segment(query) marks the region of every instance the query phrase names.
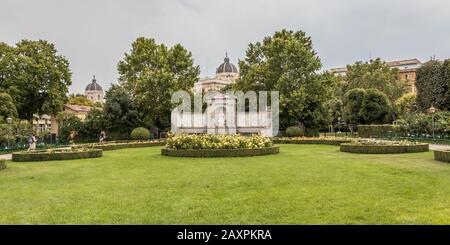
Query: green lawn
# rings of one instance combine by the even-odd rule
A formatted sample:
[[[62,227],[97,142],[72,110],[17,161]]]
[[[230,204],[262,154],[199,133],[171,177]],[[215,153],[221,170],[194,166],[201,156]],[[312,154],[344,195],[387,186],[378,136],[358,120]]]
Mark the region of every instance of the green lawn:
[[[104,157],[96,159],[33,163],[8,163],[8,168],[0,173],[0,224],[431,224],[450,224],[450,165],[432,160],[432,152],[424,153],[392,155],[362,155],[339,152],[338,147],[314,145],[281,145],[280,155],[245,158],[185,159],[160,156],[160,147],[129,149],[104,152]]]

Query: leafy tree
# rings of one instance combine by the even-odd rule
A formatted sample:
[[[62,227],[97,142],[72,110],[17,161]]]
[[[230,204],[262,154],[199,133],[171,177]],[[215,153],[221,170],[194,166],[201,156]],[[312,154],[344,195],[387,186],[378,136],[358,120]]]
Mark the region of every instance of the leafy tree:
[[[329,118],[329,122],[331,125],[335,125],[339,123],[344,117],[344,109],[342,100],[338,98],[333,98],[325,103],[325,107],[328,112]]]
[[[69,97],[68,104],[84,106],[93,106],[93,102],[87,98],[86,97],[86,96],[79,94],[70,94]]]
[[[404,117],[411,113],[415,113],[417,110],[416,98],[416,94],[412,93],[409,93],[404,95],[397,100],[395,104],[395,109],[398,114],[400,118]]]
[[[320,75],[318,73],[322,65],[320,60],[313,48],[312,40],[302,31],[295,31],[282,30],[269,37],[265,37],[263,41],[249,44],[244,60],[239,61],[240,73],[241,77],[236,82],[233,87],[235,90],[250,91],[279,91],[280,95],[280,127],[283,129],[296,124],[302,128],[316,129],[326,125],[326,111],[323,106],[324,102],[330,99],[335,79],[332,75],[326,73]]]
[[[1,118],[3,118],[4,119],[9,117],[16,118],[18,117],[18,115],[16,107],[10,95],[6,93],[1,93],[0,91],[0,121],[2,120]]]
[[[366,94],[366,92],[364,89],[356,88],[347,92],[345,98],[345,111],[346,117],[345,117],[348,124],[364,124],[364,118],[361,116],[360,112],[362,108]]]
[[[365,124],[380,124],[387,123],[391,121],[391,108],[390,103],[386,95],[380,91],[376,89],[367,89],[362,106],[360,111],[360,115],[364,120]]]
[[[346,82],[343,87],[344,93],[354,88],[371,89],[377,89],[387,95],[392,104],[400,97],[407,92],[410,85],[408,81],[401,81],[399,75],[399,70],[390,68],[387,64],[378,58],[367,62],[357,62],[352,65],[347,65],[347,72],[344,78]]]
[[[436,60],[431,60],[421,66],[417,71],[417,78],[416,82],[417,92],[417,105],[421,111],[425,111],[432,106],[442,110],[450,110],[450,59],[448,59],[443,62]]]
[[[157,44],[154,39],[140,37],[133,42],[131,52],[125,54],[125,57],[118,64],[119,80],[125,89],[130,92],[133,100],[138,107],[139,111],[147,114],[158,127],[162,128],[166,128],[170,126],[170,112],[174,105],[171,102],[171,97],[174,92],[180,90],[190,91],[194,84],[198,79],[200,71],[199,67],[194,65],[192,55],[189,51],[179,44],[169,48],[162,44]]]
[[[113,85],[106,93],[105,98],[104,111],[105,117],[109,124],[108,130],[116,132],[126,133],[129,134],[131,130],[141,123],[138,111],[136,109],[133,103],[130,94],[122,87],[117,85]]]
[[[69,69],[69,63],[64,56],[58,54],[53,44],[43,40],[34,41],[28,40],[22,40],[13,47],[9,47],[4,44],[0,44],[0,90],[9,93],[13,99],[18,111],[19,118],[24,119],[32,120],[33,114],[55,114],[62,110],[67,98],[66,94],[71,83],[71,73]]]

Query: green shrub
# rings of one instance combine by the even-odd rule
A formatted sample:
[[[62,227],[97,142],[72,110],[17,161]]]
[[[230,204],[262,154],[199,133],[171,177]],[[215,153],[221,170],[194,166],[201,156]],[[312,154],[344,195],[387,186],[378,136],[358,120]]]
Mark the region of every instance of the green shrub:
[[[384,137],[390,134],[399,132],[399,127],[395,125],[392,125],[388,124],[386,125],[358,125],[358,136],[362,138],[383,137]]]
[[[4,159],[0,159],[0,170],[2,170],[6,168],[6,161]]]
[[[390,154],[409,153],[424,152],[429,151],[429,145],[427,144],[418,143],[409,145],[375,145],[361,144],[357,144],[353,143],[344,143],[340,145],[340,151],[345,152],[353,153],[374,154]]]
[[[131,139],[136,140],[148,140],[150,137],[150,131],[147,129],[142,127],[138,127],[138,128],[133,129],[131,133]]]
[[[57,149],[28,152],[18,152],[12,154],[12,160],[15,162],[28,162],[40,161],[63,160],[68,160],[90,158],[94,158],[101,157],[103,150],[99,149],[77,148],[74,148],[66,150]]]
[[[304,136],[304,130],[303,130],[299,127],[295,126],[291,126],[286,129],[286,135],[289,137],[293,137]]]
[[[165,148],[161,149],[161,154],[164,155],[174,157],[245,157],[265,155],[274,154],[279,154],[279,147],[273,146],[272,147],[249,149],[171,149]]]
[[[320,135],[320,134],[319,130],[315,129],[306,129],[305,136],[308,137],[319,137]]]
[[[434,154],[435,160],[439,161],[448,162],[450,163],[450,151],[436,151],[438,150],[434,151]]]

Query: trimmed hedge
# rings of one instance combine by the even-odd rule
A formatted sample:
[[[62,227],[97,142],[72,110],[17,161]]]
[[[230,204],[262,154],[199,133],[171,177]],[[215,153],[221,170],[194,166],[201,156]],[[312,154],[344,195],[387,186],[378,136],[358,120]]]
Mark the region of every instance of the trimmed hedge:
[[[291,126],[286,129],[286,134],[288,137],[292,137],[303,136],[305,135],[304,129],[303,131],[300,127],[295,126]]]
[[[164,146],[166,142],[130,142],[128,143],[100,143],[90,144],[80,145],[83,146],[90,147],[98,149],[101,149],[105,151],[122,149],[131,148],[149,147],[154,146]]]
[[[273,142],[277,144],[314,144],[333,145],[337,145],[337,146],[343,143],[349,143],[352,141],[350,140],[336,140],[316,139],[312,139],[314,138],[306,140],[290,139],[274,139]]]
[[[88,158],[95,158],[102,157],[103,150],[99,149],[88,149],[84,151],[66,152],[53,152],[43,151],[27,152],[23,152],[13,153],[12,157],[12,161],[17,162],[29,162],[40,161],[63,160],[83,159]]]
[[[150,131],[147,129],[143,127],[139,127],[134,129],[133,129],[130,136],[132,140],[148,140],[150,137]]]
[[[0,170],[2,170],[6,168],[6,163],[5,159],[0,159]]]
[[[359,125],[357,126],[358,136],[362,138],[382,137],[387,135],[390,132],[398,132],[399,128],[398,126],[389,124],[387,125]]]
[[[439,161],[448,162],[450,163],[450,151],[441,151],[435,150],[434,153],[435,160]]]
[[[429,144],[405,145],[355,145],[351,143],[344,143],[340,145],[340,151],[343,152],[355,153],[372,154],[390,154],[409,153],[424,152],[429,151]]]
[[[263,148],[247,149],[171,149],[165,148],[161,149],[161,154],[166,156],[175,157],[245,157],[265,155],[274,154],[279,154],[279,147],[274,146],[272,147]]]

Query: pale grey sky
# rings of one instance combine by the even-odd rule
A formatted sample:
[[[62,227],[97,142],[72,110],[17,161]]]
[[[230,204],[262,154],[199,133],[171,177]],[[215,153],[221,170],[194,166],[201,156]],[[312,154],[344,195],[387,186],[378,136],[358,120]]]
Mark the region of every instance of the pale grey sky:
[[[200,66],[203,76],[212,76],[227,51],[233,63],[244,56],[247,45],[284,28],[295,30],[302,30],[312,37],[315,49],[321,58],[324,68],[346,65],[357,60],[366,60],[370,57],[380,57],[386,60],[416,58],[426,62],[433,54],[439,59],[450,58],[450,1],[444,0],[299,0],[170,0],[39,0],[0,0],[0,40],[12,45],[23,38],[32,39],[45,39],[55,44],[60,53],[68,58],[73,75],[73,83],[70,92],[82,92],[94,73],[99,83],[106,88],[117,81],[117,63],[130,48],[131,42],[140,36],[151,37],[167,45],[181,44],[193,53],[196,64]]]

